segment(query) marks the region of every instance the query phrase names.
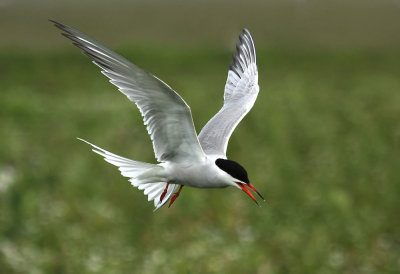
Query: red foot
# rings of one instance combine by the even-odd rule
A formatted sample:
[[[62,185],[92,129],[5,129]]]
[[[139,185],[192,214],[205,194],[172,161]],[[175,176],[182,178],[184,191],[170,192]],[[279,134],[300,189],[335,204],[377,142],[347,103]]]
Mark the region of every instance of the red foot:
[[[169,185],[169,184],[168,182],[163,192],[160,197],[160,203],[161,203],[165,196],[167,192]]]
[[[183,184],[182,186],[181,184],[179,190],[175,193],[171,199],[168,207],[170,207],[174,202],[179,195],[181,191],[182,187],[183,189]]]

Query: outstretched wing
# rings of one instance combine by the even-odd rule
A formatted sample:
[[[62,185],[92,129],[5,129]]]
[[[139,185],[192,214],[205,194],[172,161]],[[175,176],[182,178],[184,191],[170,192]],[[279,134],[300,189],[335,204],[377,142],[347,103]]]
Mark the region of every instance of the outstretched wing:
[[[167,185],[166,180],[168,179],[163,176],[163,168],[157,165],[136,161],[116,155],[97,146],[85,140],[78,138],[80,140],[92,146],[92,151],[104,157],[104,160],[118,167],[121,173],[124,177],[128,177],[131,184],[139,189],[144,191],[144,194],[148,196],[148,201],[154,201],[155,210],[163,206],[172,196],[179,186],[179,184],[169,184],[168,189],[161,200],[161,197]]]
[[[126,95],[131,101],[135,102],[144,118],[144,122],[151,137],[156,158],[161,162],[166,161],[171,161],[178,162],[183,161],[189,157],[193,159],[205,157],[199,142],[195,130],[190,109],[183,99],[173,90],[166,84],[156,77],[133,64],[123,57],[82,33],[70,27],[54,21],[50,20],[57,27],[63,31],[62,35],[68,38],[89,57],[93,59],[93,63],[101,68],[103,74],[109,78],[111,83],[118,87],[119,91]]]
[[[233,55],[233,61],[230,65],[230,67],[224,93],[224,105],[220,110],[203,128],[199,135],[199,140],[204,152],[208,155],[214,155],[222,158],[226,158],[226,152],[229,139],[235,128],[242,119],[250,110],[253,106],[259,92],[258,79],[258,72],[256,62],[256,53],[253,39],[248,30],[244,29],[242,34],[239,37],[240,41],[237,45],[237,53]]]

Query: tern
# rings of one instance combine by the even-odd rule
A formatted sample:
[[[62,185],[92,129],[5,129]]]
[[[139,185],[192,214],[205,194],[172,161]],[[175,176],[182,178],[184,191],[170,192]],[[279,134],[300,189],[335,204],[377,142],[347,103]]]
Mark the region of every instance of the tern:
[[[58,28],[62,30],[62,35],[69,39],[88,56],[92,59],[93,63],[101,68],[102,72],[128,99],[136,104],[142,115],[148,132],[151,138],[155,155],[159,164],[152,164],[138,161],[119,156],[103,149],[83,139],[78,139],[92,146],[92,150],[103,157],[105,161],[117,166],[123,176],[128,177],[131,184],[144,192],[149,201],[154,201],[155,211],[169,201],[170,207],[179,195],[184,185],[197,188],[220,188],[231,186],[241,189],[258,205],[257,201],[249,190],[253,190],[264,200],[262,196],[250,182],[246,170],[239,163],[227,159],[226,154],[229,138],[238,124],[254,105],[259,91],[255,45],[250,32],[246,29],[240,34],[236,52],[230,65],[224,92],[224,102],[222,107],[216,115],[208,122],[197,137],[190,108],[178,93],[158,78],[135,65],[117,53],[84,34],[64,24],[50,20]]]

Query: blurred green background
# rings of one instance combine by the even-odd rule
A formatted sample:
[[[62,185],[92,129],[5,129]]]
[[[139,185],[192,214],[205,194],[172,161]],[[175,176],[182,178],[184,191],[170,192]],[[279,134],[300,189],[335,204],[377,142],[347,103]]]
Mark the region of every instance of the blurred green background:
[[[400,273],[400,1],[391,0],[307,1],[119,1],[21,1],[1,0],[0,8],[0,273]],[[247,27],[254,35],[258,56],[260,92],[254,108],[234,132],[228,148],[228,157],[238,161],[246,167],[252,182],[268,200],[259,208],[245,195],[236,189],[203,190],[184,188],[179,198],[171,208],[163,208],[153,214],[153,205],[110,165],[75,138],[81,137],[117,154],[141,161],[155,162],[151,144],[137,108],[116,90],[90,61],[46,20],[54,19],[77,28],[116,50],[143,68],[153,73],[177,90],[191,107],[197,131],[216,113],[222,104],[223,89],[231,56],[242,28]]]

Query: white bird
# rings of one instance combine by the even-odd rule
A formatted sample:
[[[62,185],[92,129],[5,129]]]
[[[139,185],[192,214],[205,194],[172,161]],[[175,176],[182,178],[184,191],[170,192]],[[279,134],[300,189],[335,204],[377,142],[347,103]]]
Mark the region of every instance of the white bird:
[[[226,152],[229,139],[234,129],[252,107],[257,97],[259,90],[255,47],[252,37],[246,28],[239,37],[240,41],[237,45],[237,53],[233,55],[233,61],[230,66],[224,93],[224,103],[222,108],[204,127],[197,137],[189,107],[185,102],[175,91],[162,81],[153,75],[141,69],[123,57],[84,34],[70,27],[55,21],[50,20],[57,27],[63,31],[62,35],[68,38],[100,67],[104,75],[130,100],[136,103],[144,119],[144,123],[151,138],[158,164],[151,164],[125,158],[107,151],[82,139],[78,138],[92,146],[94,152],[104,157],[105,161],[117,166],[123,176],[128,177],[133,186],[143,190],[149,201],[154,200],[155,211],[170,200],[169,207],[180,194],[183,185],[198,188],[218,188],[233,186],[242,190],[258,204],[248,188],[253,189],[263,200],[262,196],[250,182],[246,170],[237,162],[227,159]]]

